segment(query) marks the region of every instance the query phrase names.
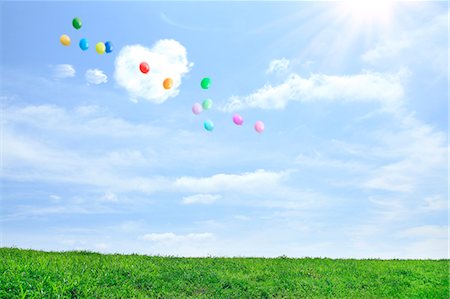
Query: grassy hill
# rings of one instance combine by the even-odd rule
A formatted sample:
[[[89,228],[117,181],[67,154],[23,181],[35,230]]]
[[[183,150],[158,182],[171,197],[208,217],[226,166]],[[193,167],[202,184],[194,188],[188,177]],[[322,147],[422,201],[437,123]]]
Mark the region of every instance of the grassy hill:
[[[188,258],[130,255],[106,255],[88,252],[46,252],[8,248],[0,248],[0,298],[181,298],[191,297],[202,298],[445,298],[449,298],[449,260],[368,260],[303,258],[299,259],[283,258],[270,259],[258,258]]]

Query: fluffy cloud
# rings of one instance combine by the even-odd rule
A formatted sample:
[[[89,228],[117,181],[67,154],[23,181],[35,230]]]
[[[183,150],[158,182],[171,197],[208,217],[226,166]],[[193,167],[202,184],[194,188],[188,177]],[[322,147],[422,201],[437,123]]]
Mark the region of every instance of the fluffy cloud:
[[[276,59],[271,61],[267,70],[266,71],[268,74],[276,72],[280,72],[280,73],[285,71],[288,69],[290,62],[290,61],[285,58],[281,58],[283,59]]]
[[[297,74],[291,74],[284,82],[279,85],[274,86],[268,84],[249,95],[245,96],[234,96],[230,98],[224,109],[226,111],[238,110],[248,108],[275,109],[282,109],[286,107],[289,101],[299,101],[303,102],[324,100],[328,101],[361,102],[378,101],[388,108],[395,107],[403,97],[404,91],[401,82],[407,72],[403,70],[395,74],[387,73],[364,72],[360,74],[344,76],[335,76],[320,74],[313,74],[308,78],[304,78]]]
[[[52,67],[53,71],[53,77],[57,79],[67,78],[72,77],[74,77],[76,73],[75,69],[72,65],[68,64],[60,64]]]
[[[197,195],[188,196],[183,198],[181,202],[183,204],[209,204],[221,199],[221,196],[219,195],[207,194],[195,194]]]
[[[188,73],[193,64],[188,62],[186,49],[177,41],[169,39],[159,40],[151,49],[140,45],[135,45],[125,46],[119,53],[115,62],[115,78],[118,84],[128,91],[132,100],[144,99],[156,103],[161,103],[170,98],[178,95],[181,82],[183,76]],[[140,62],[146,62],[150,65],[150,70],[148,74],[142,74],[139,69]],[[162,84],[165,78],[172,78],[173,82],[173,87],[169,90],[165,90]]]
[[[85,77],[88,84],[92,84],[97,85],[108,82],[107,81],[107,76],[102,70],[96,69],[88,69],[85,74]]]

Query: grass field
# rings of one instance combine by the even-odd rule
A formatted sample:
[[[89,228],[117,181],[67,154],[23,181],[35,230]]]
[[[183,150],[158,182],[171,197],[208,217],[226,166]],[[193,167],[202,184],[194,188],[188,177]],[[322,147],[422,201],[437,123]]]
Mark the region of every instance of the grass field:
[[[106,255],[88,252],[46,252],[8,248],[0,248],[0,298],[184,298],[188,297],[207,298],[409,298],[449,298],[449,260],[381,260],[323,259],[309,258],[295,259],[279,257],[274,259],[254,258],[186,258],[132,255]]]

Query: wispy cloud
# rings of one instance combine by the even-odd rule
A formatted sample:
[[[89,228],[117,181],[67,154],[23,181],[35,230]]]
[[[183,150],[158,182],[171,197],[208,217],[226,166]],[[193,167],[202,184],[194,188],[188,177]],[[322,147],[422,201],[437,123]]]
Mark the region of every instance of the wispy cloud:
[[[266,71],[267,74],[276,73],[282,73],[286,71],[288,69],[290,62],[289,60],[285,58],[280,58],[282,59],[275,59],[270,62],[268,67]]]
[[[396,73],[384,73],[366,72],[354,75],[338,76],[319,74],[313,74],[308,78],[304,78],[297,74],[292,74],[281,84],[274,86],[268,84],[247,96],[232,96],[228,101],[224,108],[225,111],[231,111],[249,108],[274,109],[284,109],[290,101],[310,102],[315,101],[369,102],[380,102],[387,108],[393,109],[398,106],[403,97],[404,92],[402,82],[407,73],[404,69]]]
[[[372,177],[365,182],[364,187],[384,190],[402,192],[414,192],[426,182],[432,186],[435,184],[438,186],[444,182],[444,178],[447,171],[448,154],[447,139],[445,133],[419,121],[410,115],[398,116],[401,125],[398,131],[389,132],[383,131],[378,133],[377,136],[383,147],[373,149],[373,153],[379,156],[384,157],[393,161],[381,166],[372,173]]]
[[[85,77],[88,84],[92,84],[97,85],[104,83],[108,83],[107,82],[108,77],[107,76],[102,70],[98,69],[88,69],[85,74]]]
[[[447,43],[448,23],[448,14],[446,13],[434,17],[428,23],[422,24],[418,27],[394,33],[381,39],[375,46],[364,53],[361,57],[363,61],[378,66],[386,66],[397,67],[406,63],[410,66],[418,66],[436,71],[443,76],[447,74],[447,61],[448,47]]]
[[[285,171],[277,172],[267,171],[261,169],[254,172],[248,172],[240,174],[225,174],[221,173],[213,175],[209,177],[182,177],[175,180],[174,187],[184,190],[192,192],[208,193],[227,192],[239,191],[245,193],[257,193],[259,194],[265,190],[272,190],[279,185],[282,180],[288,177],[289,172]]]
[[[174,233],[170,232],[166,233],[152,233],[146,234],[140,237],[141,239],[149,241],[158,242],[181,242],[200,241],[213,238],[213,234],[209,233],[191,233],[183,235],[178,235]]]
[[[197,194],[195,195],[188,196],[183,198],[181,202],[181,203],[186,205],[191,204],[210,204],[222,198],[222,196],[217,194]]]
[[[409,228],[401,232],[399,235],[405,237],[416,237],[437,238],[446,239],[448,236],[448,227],[446,226],[428,225],[423,225],[425,226],[421,226]]]
[[[74,77],[76,73],[76,71],[74,67],[72,65],[68,64],[58,64],[60,65],[56,65],[52,66],[53,76],[54,78],[59,79]]]
[[[115,78],[118,84],[129,92],[131,99],[136,101],[142,99],[157,103],[161,103],[165,101],[169,98],[177,96],[181,85],[182,79],[190,70],[194,63],[188,61],[187,52],[184,46],[176,40],[170,39],[158,40],[152,48],[147,48],[141,45],[132,45],[122,48],[115,61]],[[140,73],[139,66],[141,62],[146,62],[150,68],[149,74]],[[163,82],[166,78],[170,78],[174,81],[172,88],[168,90],[164,89]]]

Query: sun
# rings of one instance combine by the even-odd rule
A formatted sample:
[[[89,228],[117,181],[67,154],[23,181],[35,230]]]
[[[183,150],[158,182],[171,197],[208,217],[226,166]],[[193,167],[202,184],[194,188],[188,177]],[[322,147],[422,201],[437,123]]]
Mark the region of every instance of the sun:
[[[394,7],[394,1],[390,0],[347,0],[340,2],[340,12],[344,18],[349,18],[349,21],[357,25],[367,24],[372,25],[388,25],[393,17]]]

